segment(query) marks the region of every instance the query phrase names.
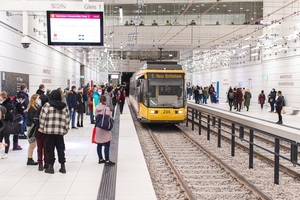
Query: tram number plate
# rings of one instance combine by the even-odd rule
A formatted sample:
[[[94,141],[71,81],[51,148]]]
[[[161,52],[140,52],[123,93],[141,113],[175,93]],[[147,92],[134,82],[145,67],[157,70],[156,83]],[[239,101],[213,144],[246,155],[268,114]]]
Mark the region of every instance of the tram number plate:
[[[163,110],[163,114],[170,114],[170,110]]]

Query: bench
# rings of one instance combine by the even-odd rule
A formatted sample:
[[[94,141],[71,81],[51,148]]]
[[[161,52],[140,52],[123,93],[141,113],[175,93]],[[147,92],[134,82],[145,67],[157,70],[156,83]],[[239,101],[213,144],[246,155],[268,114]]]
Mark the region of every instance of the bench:
[[[285,114],[295,115],[299,113],[299,107],[289,107],[285,106],[284,108]]]

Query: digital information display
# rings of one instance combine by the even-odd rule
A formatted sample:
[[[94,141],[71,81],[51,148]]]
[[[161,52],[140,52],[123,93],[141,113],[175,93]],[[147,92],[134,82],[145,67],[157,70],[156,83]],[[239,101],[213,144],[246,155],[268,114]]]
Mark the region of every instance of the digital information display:
[[[48,45],[59,45],[82,46],[103,46],[103,12],[81,12],[59,11],[47,11],[47,19],[48,41]]]

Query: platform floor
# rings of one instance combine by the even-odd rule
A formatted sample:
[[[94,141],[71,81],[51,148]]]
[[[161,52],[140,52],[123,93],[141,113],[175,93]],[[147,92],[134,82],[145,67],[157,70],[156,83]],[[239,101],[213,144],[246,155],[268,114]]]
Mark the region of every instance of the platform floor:
[[[241,112],[237,112],[236,110],[232,109],[231,113],[235,113],[237,114],[251,117],[265,121],[267,123],[273,123],[275,124],[278,120],[278,114],[273,112],[269,112],[270,110],[270,106],[269,104],[265,104],[263,109],[260,108],[260,104],[252,104],[254,103],[250,104],[249,111],[247,111],[246,107],[241,110]],[[300,122],[299,124],[300,119],[300,115],[299,113],[295,115],[287,114],[282,114],[283,120],[283,125],[277,125],[280,126],[285,126],[293,128],[298,129],[300,130]],[[228,103],[225,102],[213,103],[210,102],[210,99],[208,99],[208,103],[206,104],[198,104],[200,105],[218,108],[218,109],[227,110],[229,113],[229,107]],[[189,103],[195,104],[195,100],[188,100]]]
[[[24,148],[20,151],[10,151],[8,159],[0,159],[0,200],[45,200],[49,199],[62,200],[96,200],[97,198],[102,177],[105,168],[103,164],[98,164],[98,157],[96,151],[96,145],[91,143],[91,133],[93,126],[89,122],[89,116],[85,116],[84,127],[77,130],[72,130],[65,136],[66,150],[66,174],[62,174],[58,172],[60,165],[56,161],[55,166],[55,174],[52,175],[39,171],[37,166],[27,166],[27,150],[28,144],[27,140],[19,140],[20,145]],[[118,160],[112,160],[116,162],[117,171],[115,200],[155,200],[156,197],[137,136],[136,132],[127,104],[125,104],[123,114],[120,115],[119,134]],[[4,152],[3,147],[0,151],[0,157]],[[36,151],[33,157],[36,161]]]

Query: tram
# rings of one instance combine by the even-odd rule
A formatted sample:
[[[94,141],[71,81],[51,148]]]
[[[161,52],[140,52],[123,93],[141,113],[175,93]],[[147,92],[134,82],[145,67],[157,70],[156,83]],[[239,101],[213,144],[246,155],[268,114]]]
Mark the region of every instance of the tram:
[[[133,74],[132,78],[130,80],[130,88],[129,101],[137,116],[140,122],[145,123],[179,123],[184,121],[187,116],[187,108],[185,82],[185,72],[182,68],[182,66],[177,64],[177,62],[170,62],[148,61],[142,66],[140,70]]]

